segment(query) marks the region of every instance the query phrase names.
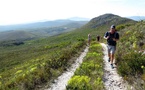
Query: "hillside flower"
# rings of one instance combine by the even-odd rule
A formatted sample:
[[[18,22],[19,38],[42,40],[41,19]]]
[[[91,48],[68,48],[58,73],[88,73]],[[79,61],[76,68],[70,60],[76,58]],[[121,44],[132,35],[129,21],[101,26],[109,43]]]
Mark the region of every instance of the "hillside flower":
[[[32,72],[38,68],[36,67],[34,67],[29,70]]]
[[[18,70],[15,74],[18,74],[22,72],[22,70]]]
[[[27,74],[23,74],[23,77],[27,76],[25,75]]]
[[[141,68],[143,69],[144,67],[142,64]]]

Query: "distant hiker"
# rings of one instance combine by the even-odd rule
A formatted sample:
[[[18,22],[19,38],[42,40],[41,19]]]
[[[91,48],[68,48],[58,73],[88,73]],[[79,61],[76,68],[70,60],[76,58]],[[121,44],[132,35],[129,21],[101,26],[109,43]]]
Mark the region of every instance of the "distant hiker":
[[[111,68],[113,69],[114,68],[113,65],[114,56],[116,48],[116,44],[118,44],[115,42],[119,40],[119,35],[116,30],[115,27],[115,25],[113,25],[110,27],[110,31],[106,32],[104,36],[105,39],[107,39],[107,43],[108,53],[108,62],[112,61],[111,62]]]
[[[99,43],[100,40],[100,36],[98,34],[97,36],[97,40]]]
[[[91,34],[89,32],[88,37],[88,45],[90,45],[91,41]]]

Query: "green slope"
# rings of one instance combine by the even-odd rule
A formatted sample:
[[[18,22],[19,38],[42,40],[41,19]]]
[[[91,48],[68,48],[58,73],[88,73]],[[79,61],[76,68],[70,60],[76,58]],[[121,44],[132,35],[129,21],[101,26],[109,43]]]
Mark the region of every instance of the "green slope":
[[[127,24],[122,25],[124,28],[120,30],[120,33],[121,37],[117,47],[118,47],[116,55],[116,58],[118,66],[118,73],[126,80],[136,89],[134,90],[145,90],[145,67],[144,69],[145,63],[145,21],[141,21],[137,23],[130,26],[126,25]]]
[[[70,32],[69,32],[54,36],[36,40],[25,41],[24,44],[17,46],[0,46],[0,64],[1,62],[0,71],[0,89],[18,89],[22,88],[27,90],[31,90],[35,88],[36,86],[37,85],[46,82],[51,81],[59,75],[69,67],[72,62],[74,61],[69,59],[76,56],[84,47],[86,45],[88,32],[89,33],[93,34],[92,35],[93,40],[95,40],[97,34],[101,35],[103,38],[103,35],[109,28],[111,24],[117,24],[117,25],[125,23],[136,23],[134,21],[120,17],[118,17],[118,15],[116,20],[116,15],[109,14],[107,19],[106,14],[101,16],[94,18],[84,26],[83,27]],[[102,21],[98,18],[103,18],[101,17],[105,17]],[[113,23],[117,20],[118,20],[117,23]],[[110,18],[111,16],[111,20],[110,22]],[[106,19],[107,21],[104,20]]]

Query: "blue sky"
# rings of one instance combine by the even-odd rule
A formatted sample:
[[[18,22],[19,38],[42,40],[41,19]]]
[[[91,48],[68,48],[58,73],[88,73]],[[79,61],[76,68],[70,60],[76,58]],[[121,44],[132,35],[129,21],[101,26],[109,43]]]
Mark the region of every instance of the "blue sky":
[[[0,25],[14,24],[32,22],[38,21],[53,20],[60,19],[64,19],[72,17],[76,17],[93,18],[106,13],[110,13],[118,15],[123,17],[132,16],[145,16],[145,0],[0,0]]]

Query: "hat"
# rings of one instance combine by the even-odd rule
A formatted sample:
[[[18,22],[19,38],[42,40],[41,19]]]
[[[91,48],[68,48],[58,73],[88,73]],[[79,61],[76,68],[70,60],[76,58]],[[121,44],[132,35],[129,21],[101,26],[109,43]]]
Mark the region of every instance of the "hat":
[[[111,25],[111,29],[115,29],[115,25]]]

